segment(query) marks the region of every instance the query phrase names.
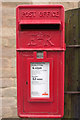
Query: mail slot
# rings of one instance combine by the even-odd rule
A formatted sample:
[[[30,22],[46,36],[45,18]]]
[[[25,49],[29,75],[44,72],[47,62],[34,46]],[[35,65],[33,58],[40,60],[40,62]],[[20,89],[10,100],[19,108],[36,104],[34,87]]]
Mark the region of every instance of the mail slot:
[[[20,117],[29,118],[59,118],[63,117],[64,111],[64,55],[65,51],[64,30],[65,29],[64,22],[64,7],[61,5],[19,5],[16,9],[16,48],[17,68],[17,106],[18,114]]]

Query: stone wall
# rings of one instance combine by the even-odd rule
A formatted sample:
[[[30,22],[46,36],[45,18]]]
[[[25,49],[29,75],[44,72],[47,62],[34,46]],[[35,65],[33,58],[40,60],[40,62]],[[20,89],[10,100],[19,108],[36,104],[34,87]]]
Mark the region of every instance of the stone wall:
[[[4,1],[0,3],[0,6],[2,6],[2,37],[1,36],[0,34],[0,38],[2,38],[2,45],[2,47],[0,43],[0,45],[2,48],[2,58],[0,54],[0,61],[2,61],[2,75],[0,75],[0,82],[2,79],[2,89],[0,85],[0,94],[2,91],[2,95],[0,99],[0,101],[2,97],[2,115],[3,119],[4,117],[6,118],[10,117],[14,118],[12,117],[17,117],[17,88],[16,71],[16,6],[20,4],[62,4],[65,8],[65,10],[77,8],[78,6],[78,2],[54,2],[54,0],[47,0],[44,2],[36,2],[36,0],[32,1],[28,0],[26,3],[26,0],[22,0],[25,2],[20,3],[22,2],[17,2],[14,0],[16,2],[11,2],[11,0],[2,0]],[[0,68],[1,70],[1,65]],[[1,105],[0,108],[1,110]],[[1,9],[0,11],[1,13]]]

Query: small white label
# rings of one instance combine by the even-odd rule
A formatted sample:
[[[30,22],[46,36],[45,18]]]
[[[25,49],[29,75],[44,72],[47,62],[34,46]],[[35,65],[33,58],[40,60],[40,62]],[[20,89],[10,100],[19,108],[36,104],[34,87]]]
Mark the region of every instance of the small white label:
[[[31,65],[31,98],[49,98],[49,62],[32,62]]]

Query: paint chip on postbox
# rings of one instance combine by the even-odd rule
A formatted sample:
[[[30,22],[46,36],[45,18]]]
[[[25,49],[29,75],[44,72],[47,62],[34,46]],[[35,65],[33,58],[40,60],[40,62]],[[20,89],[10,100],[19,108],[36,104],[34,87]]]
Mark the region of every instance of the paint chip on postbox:
[[[19,117],[30,118],[59,118],[63,117],[64,111],[64,59],[65,47],[64,34],[65,30],[64,21],[64,7],[61,5],[19,5],[16,9],[16,49],[17,69],[17,108]]]

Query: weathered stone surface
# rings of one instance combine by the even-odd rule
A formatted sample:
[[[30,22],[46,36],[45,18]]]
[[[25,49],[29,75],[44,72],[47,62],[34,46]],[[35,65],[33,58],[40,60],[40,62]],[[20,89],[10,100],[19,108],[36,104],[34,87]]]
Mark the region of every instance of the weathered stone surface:
[[[2,1],[0,0],[0,8],[2,5]]]
[[[12,107],[17,106],[17,99],[16,101],[15,97],[3,97],[2,100],[2,107]]]
[[[0,88],[2,88],[2,78],[0,78]]]
[[[26,0],[24,0],[21,2],[21,0],[3,0],[3,2],[12,2],[14,4],[15,7],[15,4],[19,5],[18,4],[32,4],[32,0],[28,0],[26,1]],[[14,3],[16,3],[14,4]],[[25,3],[24,3],[25,2]]]
[[[10,87],[8,88],[4,88],[2,91],[2,96],[5,97],[16,97],[17,95],[17,91],[16,87]]]
[[[16,36],[16,28],[11,27],[13,28],[9,27],[11,28],[9,28],[6,27],[2,28],[2,36],[5,37],[9,37]]]
[[[0,83],[2,82],[2,85],[0,84],[0,89],[2,87],[3,88],[16,87],[16,82],[18,82],[14,79],[16,78],[0,78]]]
[[[16,68],[3,68],[2,71],[2,77],[5,78],[12,78],[10,77],[15,78],[16,76]]]
[[[16,57],[12,58],[10,58],[10,67],[15,68],[16,68]]]
[[[37,1],[38,2],[32,2],[33,5],[38,5],[36,4],[41,5],[43,4],[44,5],[48,5],[49,4],[48,0],[46,0],[46,3],[45,1],[41,2]],[[35,0],[35,1],[36,1],[37,0]]]
[[[32,0],[32,4],[50,4],[48,3],[52,0],[43,0],[45,1],[37,0]]]
[[[13,48],[16,47],[16,37],[14,36],[10,37],[3,37],[2,40],[2,46],[5,47],[9,47]]]
[[[65,10],[74,9],[74,8],[78,8],[78,0],[74,1],[76,2],[71,1],[73,2],[67,1],[63,2],[58,0],[58,1],[51,0],[50,4],[60,4],[64,6]]]
[[[17,118],[18,117],[17,114],[17,107],[16,106],[14,107],[3,107],[2,110],[2,117],[5,118]]]
[[[2,61],[2,67],[9,67],[10,62],[8,58],[3,58]]]
[[[2,26],[5,27],[16,27],[16,17],[3,16],[2,17]]]
[[[0,52],[2,49],[2,29],[0,27]],[[2,27],[2,26],[1,25],[1,27]]]
[[[2,107],[2,97],[0,97],[0,107]]]
[[[4,38],[2,38],[2,46],[4,47],[8,47],[8,39]]]
[[[12,114],[11,107],[2,107],[2,118],[6,118],[11,117]]]
[[[0,68],[0,76],[2,79],[2,68]]]
[[[0,107],[0,118],[3,118],[2,117],[2,107]],[[2,119],[0,119],[0,120],[1,120]]]
[[[0,67],[2,66],[3,68],[7,68],[7,67],[11,68],[15,68],[16,66],[16,58],[8,58],[4,57],[6,58],[1,59],[3,58],[0,58],[0,64],[2,60],[2,65]]]
[[[0,68],[2,68],[2,58],[0,56]]]
[[[2,88],[0,88],[0,97],[2,97]]]
[[[2,25],[2,5],[0,1],[0,35],[1,37],[1,33]]]
[[[7,16],[14,17],[16,14],[16,9],[12,7],[4,7],[3,5],[2,10],[2,14],[3,16]]]
[[[2,50],[2,57],[15,57],[16,55],[16,48],[9,48],[3,47]]]

